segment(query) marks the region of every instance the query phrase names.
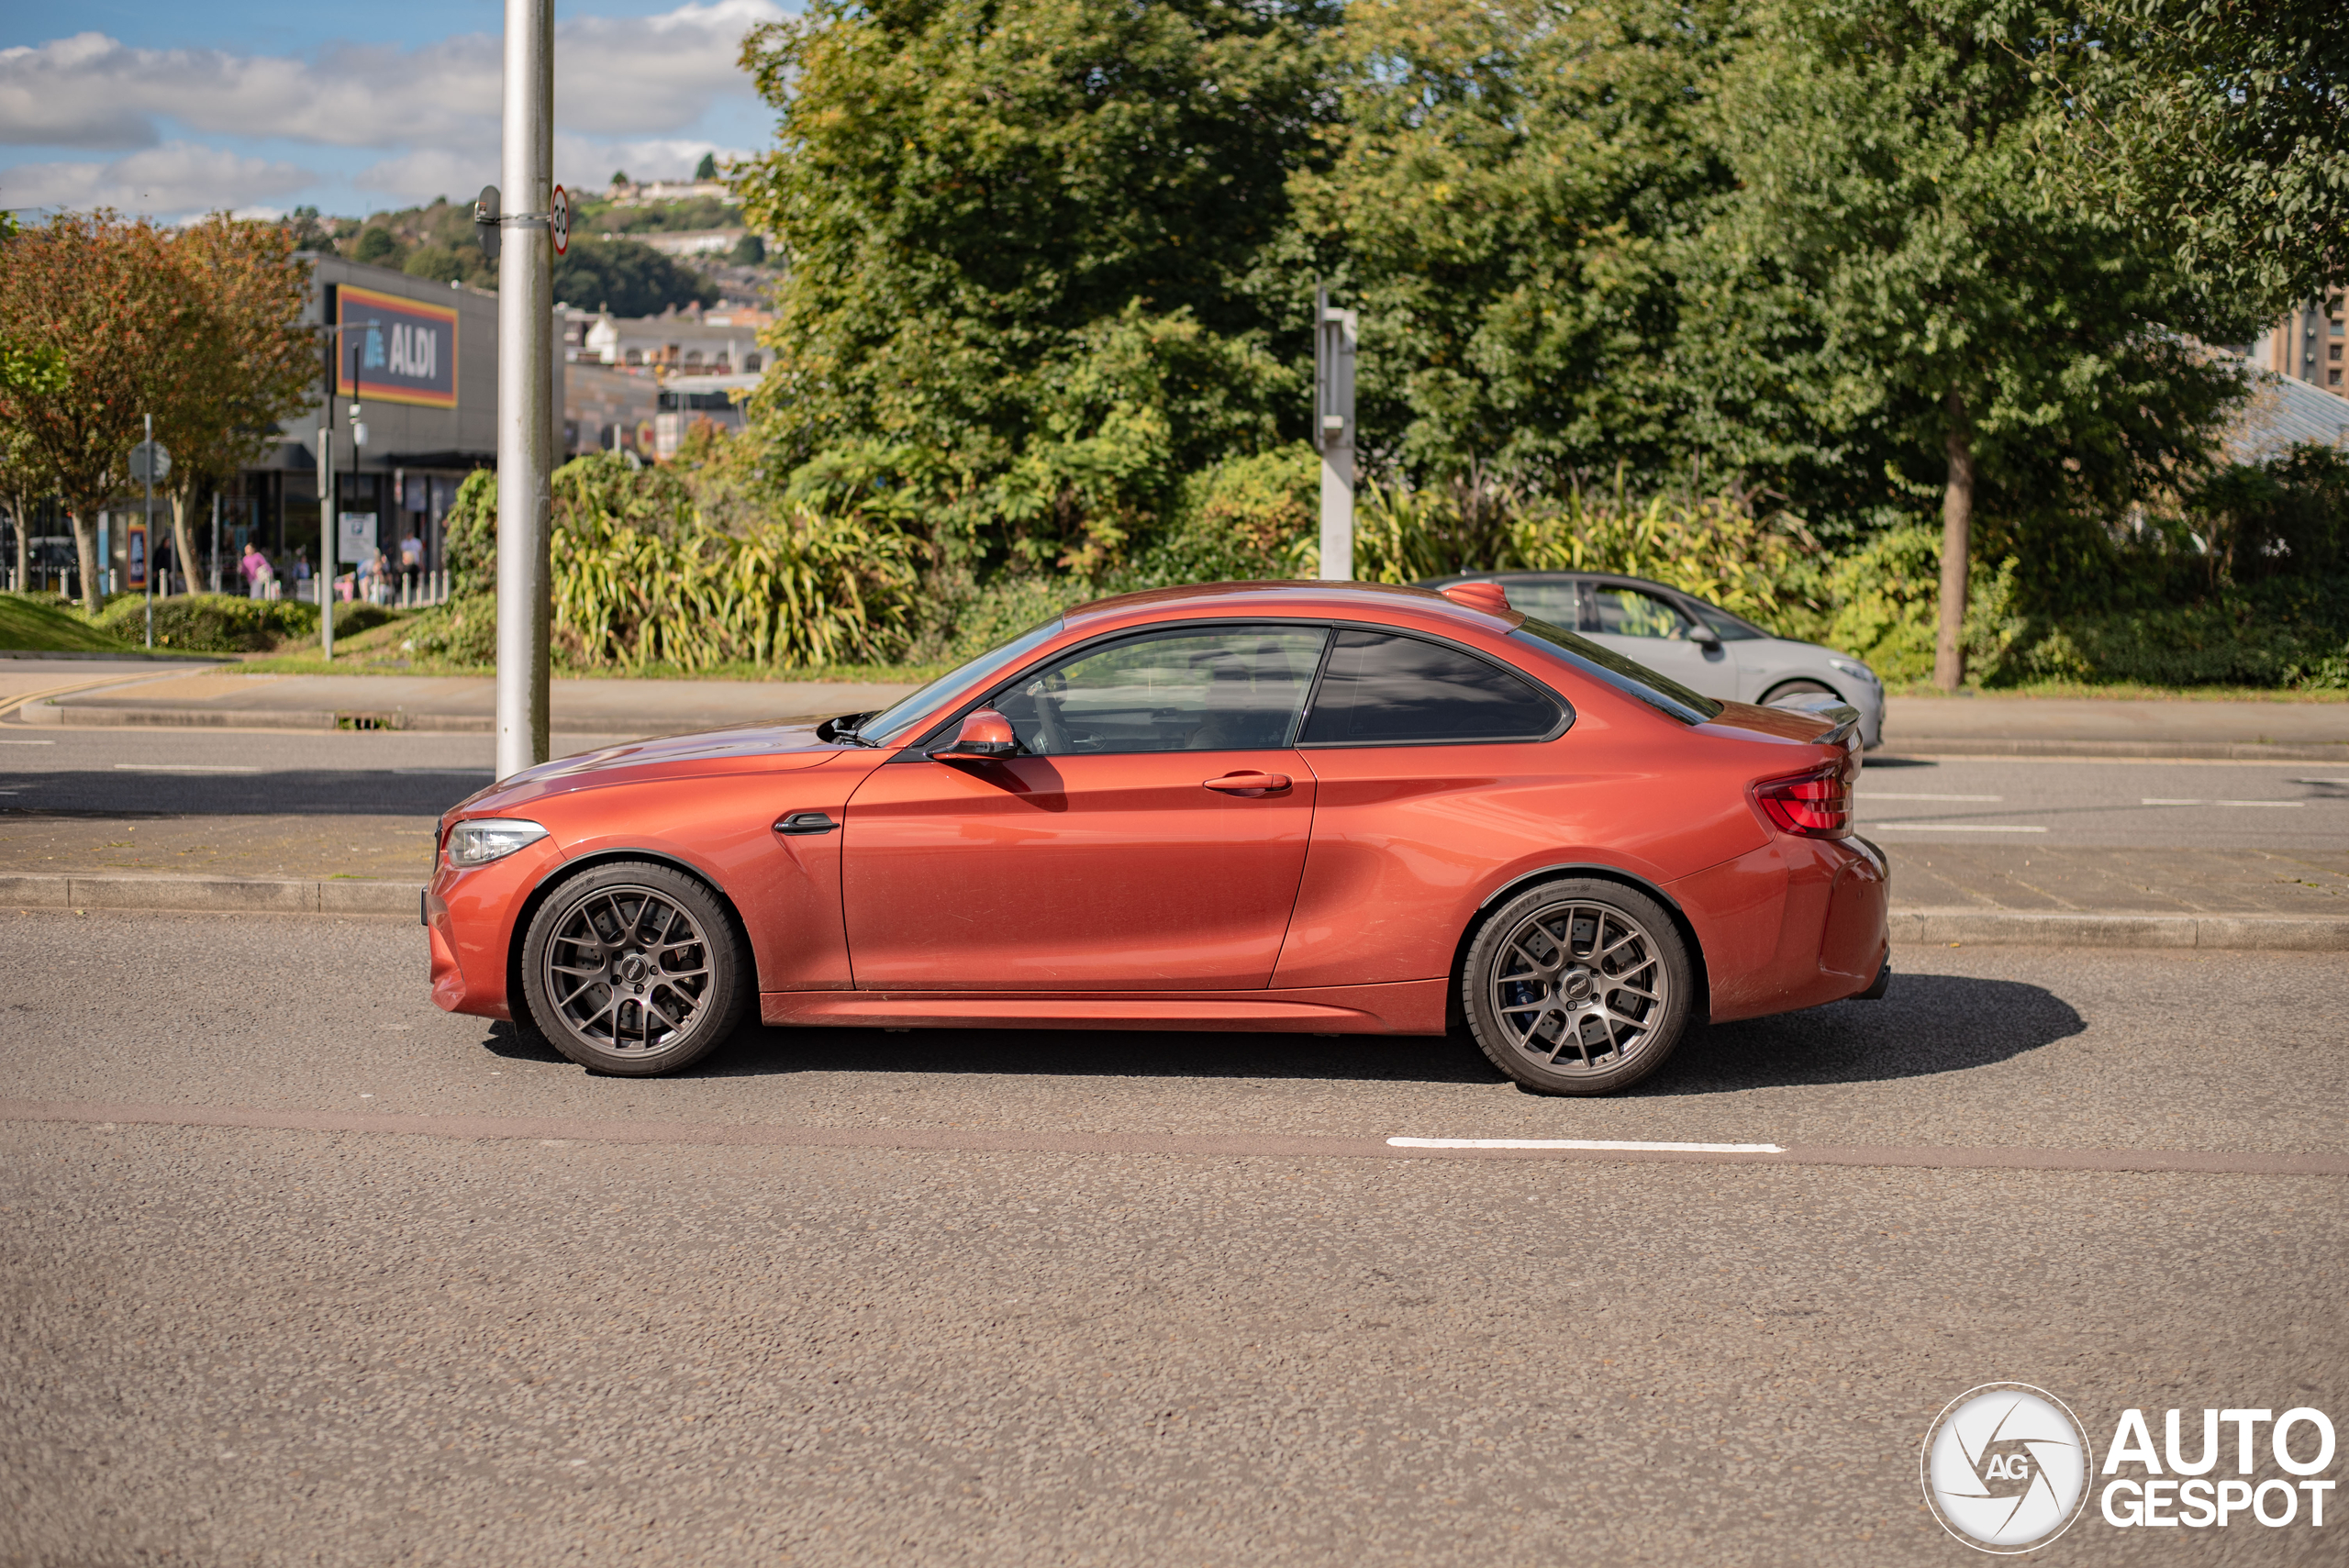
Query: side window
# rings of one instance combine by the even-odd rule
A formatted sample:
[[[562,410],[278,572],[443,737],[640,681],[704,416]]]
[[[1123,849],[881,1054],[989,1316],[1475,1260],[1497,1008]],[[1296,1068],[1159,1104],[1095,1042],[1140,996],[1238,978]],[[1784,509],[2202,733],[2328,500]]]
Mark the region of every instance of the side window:
[[[1003,692],[996,702],[1027,752],[1042,755],[1262,750],[1288,746],[1329,635],[1320,629],[1277,626],[1154,633],[1080,653]]]
[[[1300,745],[1361,745],[1535,740],[1552,733],[1562,717],[1558,704],[1530,684],[1486,662],[1448,647],[1400,635],[1350,629],[1340,632],[1302,736]]]
[[[1598,617],[1597,632],[1627,637],[1687,639],[1695,629],[1685,614],[1675,606],[1656,596],[1636,589],[1601,584],[1593,587]]]
[[[1511,606],[1524,614],[1567,630],[1579,629],[1579,585],[1572,582],[1505,583]]]

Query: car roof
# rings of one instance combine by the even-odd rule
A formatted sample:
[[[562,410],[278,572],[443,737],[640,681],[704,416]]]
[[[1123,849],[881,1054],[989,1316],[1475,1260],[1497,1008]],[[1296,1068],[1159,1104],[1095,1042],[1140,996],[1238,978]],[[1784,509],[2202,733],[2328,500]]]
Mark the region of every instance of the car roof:
[[[1666,584],[1625,573],[1598,571],[1550,571],[1511,570],[1458,574],[1421,580],[1420,585],[1434,589],[1460,583],[1490,582],[1505,584],[1512,581],[1533,582],[1590,582],[1629,585],[1696,600],[1698,596]]]
[[[1525,618],[1518,612],[1497,613],[1461,604],[1425,587],[1354,582],[1290,580],[1191,584],[1122,595],[1075,606],[1063,613],[1069,628],[1111,629],[1121,621],[1137,621],[1172,610],[1187,618],[1204,618],[1219,615],[1356,619],[1414,624],[1427,630],[1452,628],[1486,633],[1512,628]]]

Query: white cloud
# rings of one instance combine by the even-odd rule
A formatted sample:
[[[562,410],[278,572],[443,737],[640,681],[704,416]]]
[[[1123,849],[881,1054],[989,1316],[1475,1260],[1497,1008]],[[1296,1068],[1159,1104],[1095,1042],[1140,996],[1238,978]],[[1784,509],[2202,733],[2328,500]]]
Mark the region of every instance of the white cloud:
[[[308,57],[242,55],[217,50],[140,50],[92,31],[39,45],[0,50],[0,143],[117,150],[159,144],[165,121],[211,134],[284,139],[342,147],[432,148],[495,157],[502,91],[501,41],[486,34],[462,35],[417,49],[345,45]],[[558,26],[555,52],[557,127],[563,132],[609,138],[674,135],[694,126],[718,98],[748,98],[751,84],[735,63],[740,39],[749,27],[784,15],[771,0],[714,0],[649,17],[578,17]]]
[[[66,161],[20,164],[0,170],[0,207],[109,207],[151,216],[184,217],[222,208],[242,208],[302,189],[317,178],[312,172],[289,162],[270,161],[182,141],[139,150],[110,161]]]

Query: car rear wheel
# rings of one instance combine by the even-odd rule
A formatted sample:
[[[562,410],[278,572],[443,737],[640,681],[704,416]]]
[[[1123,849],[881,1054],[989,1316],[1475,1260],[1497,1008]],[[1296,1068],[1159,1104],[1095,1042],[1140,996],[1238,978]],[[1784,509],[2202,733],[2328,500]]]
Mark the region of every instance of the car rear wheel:
[[[1842,701],[1841,695],[1826,684],[1818,681],[1805,678],[1787,681],[1771,688],[1762,699],[1762,706],[1776,706],[1795,698],[1824,695]]]
[[[1473,1037],[1489,1060],[1523,1086],[1546,1094],[1592,1096],[1625,1088],[1660,1067],[1685,1033],[1693,988],[1687,949],[1666,912],[1656,900],[1622,884],[1598,879],[1570,879],[1543,884],[1510,900],[1491,916],[1472,943],[1462,974],[1462,1005]]]
[[[666,865],[630,862],[596,866],[562,884],[544,901],[529,925],[523,953],[525,989],[533,1024],[558,1051],[594,1073],[649,1076],[676,1071],[703,1058],[735,1031],[753,987],[748,953],[726,912],[706,884]]]

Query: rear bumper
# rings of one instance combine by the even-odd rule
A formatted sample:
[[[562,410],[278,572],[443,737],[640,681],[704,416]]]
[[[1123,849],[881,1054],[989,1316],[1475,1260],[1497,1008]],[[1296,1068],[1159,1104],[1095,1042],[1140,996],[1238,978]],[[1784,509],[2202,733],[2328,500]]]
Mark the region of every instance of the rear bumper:
[[[1712,1022],[1724,1022],[1790,1011],[1851,996],[1869,988],[1888,955],[1888,866],[1877,847],[1864,839],[1816,840],[1774,835],[1771,843],[1666,886],[1696,931],[1707,964]]]

